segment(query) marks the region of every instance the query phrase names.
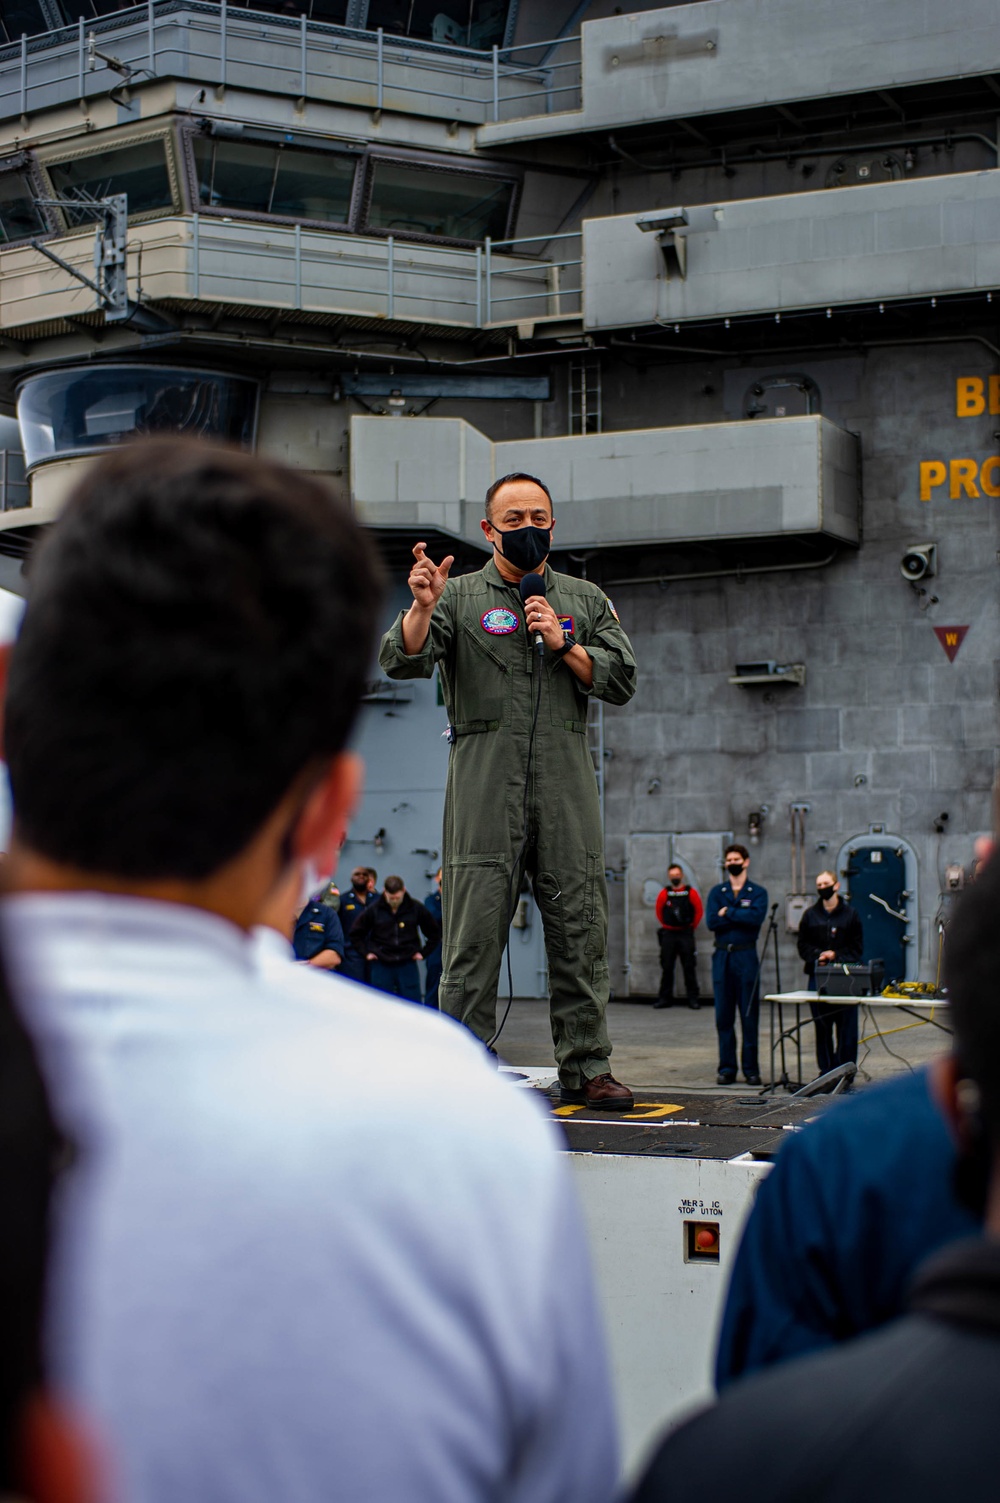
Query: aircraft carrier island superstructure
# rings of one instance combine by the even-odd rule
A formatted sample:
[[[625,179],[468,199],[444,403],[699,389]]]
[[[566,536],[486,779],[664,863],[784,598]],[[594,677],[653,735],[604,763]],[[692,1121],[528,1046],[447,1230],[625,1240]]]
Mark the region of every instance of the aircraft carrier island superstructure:
[[[57,515],[78,466],[126,433],[170,429],[215,433],[325,476],[378,534],[400,598],[413,542],[480,566],[482,495],[493,477],[520,468],[545,477],[557,502],[556,567],[588,576],[609,593],[638,652],[641,685],[632,706],[593,719],[591,740],[603,799],[612,900],[611,984],[620,998],[655,993],[658,968],[653,902],[673,858],[705,889],[718,879],[722,846],[732,837],[751,846],[754,874],[780,903],[785,985],[798,981],[793,926],[818,869],[835,867],[866,925],[866,950],[898,978],[935,978],[941,921],[990,820],[997,740],[1000,450],[1000,37],[991,0],[958,0],[937,9],[905,0],[705,0],[662,9],[540,0],[155,0],[125,9],[110,0],[4,0],[0,51],[0,582],[21,589],[34,537]],[[436,684],[392,684],[373,678],[362,734],[370,782],[346,855],[401,874],[420,896],[437,865],[447,746]],[[526,898],[511,939],[519,994],[545,990],[538,917]]]

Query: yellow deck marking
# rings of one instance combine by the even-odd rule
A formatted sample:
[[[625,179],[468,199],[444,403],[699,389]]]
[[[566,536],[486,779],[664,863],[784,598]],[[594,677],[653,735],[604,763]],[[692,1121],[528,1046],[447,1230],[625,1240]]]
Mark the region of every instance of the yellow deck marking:
[[[642,1120],[659,1119],[680,1112],[684,1109],[682,1105],[645,1102],[637,1102],[634,1110],[620,1115],[622,1120]],[[587,1110],[586,1104],[561,1105],[553,1109],[553,1114],[565,1117]]]
[[[646,1102],[637,1102],[632,1112],[622,1113],[619,1120],[641,1120],[660,1119],[684,1110],[683,1105]],[[587,1110],[586,1104],[559,1105],[553,1109],[553,1115],[565,1117]]]

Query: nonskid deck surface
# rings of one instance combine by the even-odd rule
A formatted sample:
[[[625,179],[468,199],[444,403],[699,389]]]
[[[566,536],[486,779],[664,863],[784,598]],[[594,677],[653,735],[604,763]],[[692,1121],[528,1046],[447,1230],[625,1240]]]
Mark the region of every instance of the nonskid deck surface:
[[[526,1076],[522,1083],[546,1095],[571,1151],[631,1156],[686,1157],[727,1160],[749,1153],[758,1158],[771,1158],[779,1150],[789,1128],[797,1126],[823,1112],[829,1102],[810,1099],[795,1102],[780,1094],[761,1097],[749,1086],[745,1093],[713,1093],[667,1089],[637,1090],[632,1112],[601,1112],[581,1105],[560,1105],[557,1085],[542,1071],[510,1072]]]

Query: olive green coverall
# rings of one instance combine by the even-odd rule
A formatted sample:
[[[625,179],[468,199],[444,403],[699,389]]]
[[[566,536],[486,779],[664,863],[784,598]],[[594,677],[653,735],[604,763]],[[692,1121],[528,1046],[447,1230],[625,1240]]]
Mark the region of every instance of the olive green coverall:
[[[604,1016],[609,994],[607,954],[608,906],[598,788],[586,732],[588,697],[624,705],[636,690],[636,668],[631,646],[605,594],[593,584],[544,568],[548,602],[593,661],[593,684],[589,690],[547,648],[541,661],[525,628],[523,606],[517,587],[504,582],[492,559],[479,572],[449,580],[435,607],[424,649],[410,656],[404,651],[400,616],[382,640],[379,662],[391,679],[429,677],[438,665],[452,735],[444,814],[441,1009],[462,1021],[484,1042],[495,1033],[499,971],[508,936],[511,901],[527,872],[543,921],[549,976],[551,1025],[560,1082],[571,1090],[608,1071],[611,1048]],[[529,744],[539,673],[541,694],[525,805]],[[516,871],[512,870],[523,840],[526,806],[528,841]]]

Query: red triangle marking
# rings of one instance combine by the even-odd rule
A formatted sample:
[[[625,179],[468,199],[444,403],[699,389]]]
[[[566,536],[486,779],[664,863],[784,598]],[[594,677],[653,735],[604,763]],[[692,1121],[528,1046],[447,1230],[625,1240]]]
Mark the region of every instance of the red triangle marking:
[[[933,629],[950,662],[954,661],[968,631],[970,626],[935,626]]]

